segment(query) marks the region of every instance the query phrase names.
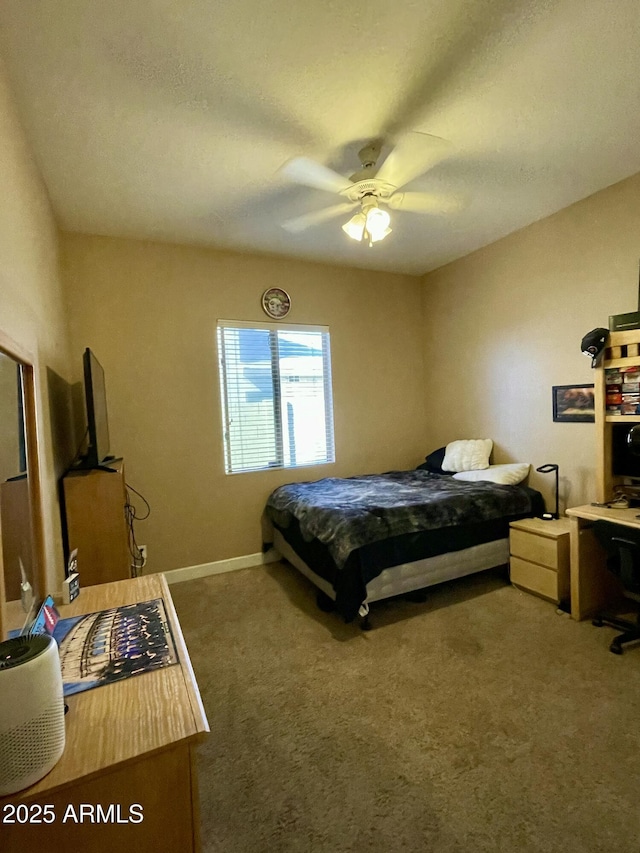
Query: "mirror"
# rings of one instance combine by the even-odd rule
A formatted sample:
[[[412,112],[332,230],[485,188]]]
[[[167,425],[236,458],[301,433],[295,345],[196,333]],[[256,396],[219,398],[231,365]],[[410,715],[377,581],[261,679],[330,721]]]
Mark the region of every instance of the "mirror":
[[[37,454],[34,371],[31,358],[4,334],[0,333],[0,564],[0,638],[5,638],[8,626],[24,623],[38,602],[43,590],[42,575],[43,567],[40,522],[40,500]]]

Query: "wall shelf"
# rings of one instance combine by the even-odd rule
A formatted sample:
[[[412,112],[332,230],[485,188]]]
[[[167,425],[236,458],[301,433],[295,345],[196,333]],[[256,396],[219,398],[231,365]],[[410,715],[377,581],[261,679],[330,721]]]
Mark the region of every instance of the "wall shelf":
[[[634,356],[632,357],[626,357],[612,358],[605,360],[603,365],[604,369],[627,368],[640,366],[640,356]]]

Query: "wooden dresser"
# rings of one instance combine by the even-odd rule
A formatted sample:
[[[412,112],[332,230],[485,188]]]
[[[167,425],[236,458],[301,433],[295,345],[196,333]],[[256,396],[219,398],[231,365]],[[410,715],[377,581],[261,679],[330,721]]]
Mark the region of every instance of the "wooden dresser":
[[[65,852],[79,850],[101,853],[128,851],[135,853],[186,853],[200,850],[197,776],[194,749],[209,730],[190,660],[166,581],[161,574],[83,588],[75,603],[58,607],[62,618],[159,598],[163,599],[179,659],[179,663],[67,697],[66,748],[58,764],[40,782],[17,794],[0,799],[0,848],[3,853],[23,853],[28,850]],[[93,823],[87,808],[82,824],[71,818],[70,804],[76,817],[82,805],[93,807],[100,803],[104,814],[113,804],[108,822]],[[30,819],[25,823],[6,824],[9,804],[21,804],[20,813]],[[32,818],[44,815],[37,807],[46,805],[50,823],[34,823]]]

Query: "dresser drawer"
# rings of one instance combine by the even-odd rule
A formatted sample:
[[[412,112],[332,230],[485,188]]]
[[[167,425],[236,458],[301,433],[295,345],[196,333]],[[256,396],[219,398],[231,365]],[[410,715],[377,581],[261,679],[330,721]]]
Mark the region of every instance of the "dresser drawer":
[[[512,528],[510,532],[510,553],[523,559],[554,569],[558,569],[558,544],[557,539],[534,535],[526,531],[517,530]]]
[[[510,562],[510,578],[512,583],[559,603],[558,576],[556,571],[521,559],[512,555]]]

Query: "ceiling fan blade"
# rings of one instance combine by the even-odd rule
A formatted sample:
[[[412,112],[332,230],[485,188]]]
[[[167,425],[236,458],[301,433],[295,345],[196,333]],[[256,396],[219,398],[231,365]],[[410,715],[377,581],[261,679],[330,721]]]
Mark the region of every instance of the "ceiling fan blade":
[[[390,208],[396,210],[429,214],[450,213],[458,211],[466,206],[465,200],[458,196],[433,193],[416,192],[395,193],[386,201]]]
[[[358,206],[358,202],[345,202],[310,213],[287,221],[282,223],[282,227],[286,230],[292,233],[299,233],[314,225],[317,225],[334,218],[344,213],[350,212],[353,208]]]
[[[415,178],[423,174],[453,153],[454,148],[452,143],[439,137],[418,132],[410,132],[402,137],[383,163],[377,173],[376,178],[399,188],[405,185]]]
[[[278,171],[289,180],[303,185],[331,192],[339,193],[351,184],[348,178],[343,176],[315,161],[305,157],[297,157],[287,161]]]

